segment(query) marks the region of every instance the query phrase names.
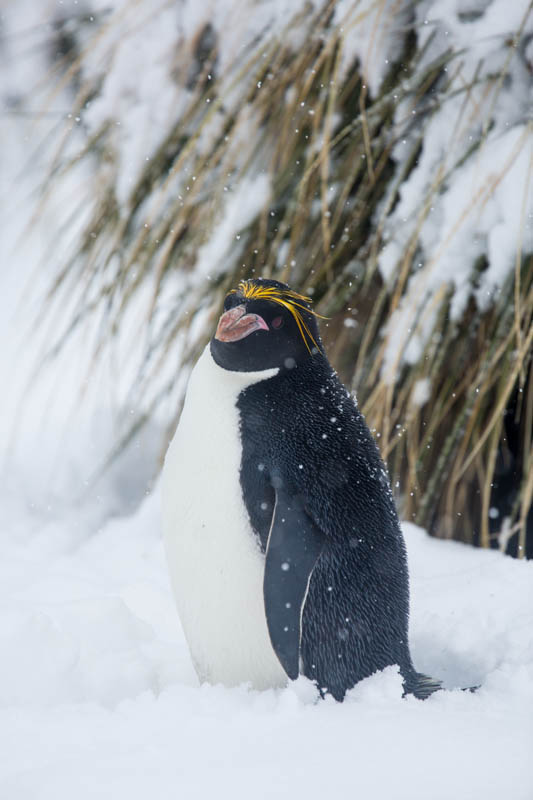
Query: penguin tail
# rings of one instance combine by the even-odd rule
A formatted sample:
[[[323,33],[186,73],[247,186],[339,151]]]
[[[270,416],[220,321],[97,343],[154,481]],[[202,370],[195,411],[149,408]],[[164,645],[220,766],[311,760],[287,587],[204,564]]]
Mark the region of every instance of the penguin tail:
[[[442,685],[440,681],[434,679],[421,673],[413,672],[404,679],[404,695],[411,694],[418,698],[423,700],[427,698],[433,693],[442,689]]]

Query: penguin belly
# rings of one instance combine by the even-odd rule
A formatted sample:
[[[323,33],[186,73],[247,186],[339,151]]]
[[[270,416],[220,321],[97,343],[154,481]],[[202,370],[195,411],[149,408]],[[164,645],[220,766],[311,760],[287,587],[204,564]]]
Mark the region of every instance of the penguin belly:
[[[232,372],[219,367],[213,359],[208,345],[192,372],[180,421],[165,460],[162,482],[163,496],[163,532],[169,570],[179,615],[199,680],[233,686],[248,682],[255,690],[286,685],[287,677],[271,645],[264,608],[263,585],[265,559],[251,525],[244,502],[240,476],[242,450],[239,414],[236,404],[240,392],[248,386],[276,374],[277,368],[253,373]]]

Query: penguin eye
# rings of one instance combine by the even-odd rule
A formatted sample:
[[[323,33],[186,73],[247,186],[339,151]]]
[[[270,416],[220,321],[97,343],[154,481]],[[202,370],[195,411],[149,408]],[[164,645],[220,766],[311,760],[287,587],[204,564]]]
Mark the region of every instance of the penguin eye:
[[[271,322],[271,326],[275,329],[280,329],[284,324],[284,320],[282,316],[276,316]]]

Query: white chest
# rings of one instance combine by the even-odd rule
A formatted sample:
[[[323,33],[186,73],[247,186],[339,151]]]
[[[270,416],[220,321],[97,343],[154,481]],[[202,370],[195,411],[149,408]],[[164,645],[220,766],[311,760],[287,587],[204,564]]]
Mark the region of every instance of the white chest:
[[[253,373],[229,372],[217,366],[207,347],[192,373],[180,422],[166,457],[163,473],[163,526],[168,565],[180,617],[199,679],[231,686],[249,681],[257,689],[285,685],[286,676],[271,646],[264,612],[263,591],[264,558],[252,530],[243,500],[240,481],[241,449],[237,400],[239,394],[246,386],[274,375],[276,370]]]

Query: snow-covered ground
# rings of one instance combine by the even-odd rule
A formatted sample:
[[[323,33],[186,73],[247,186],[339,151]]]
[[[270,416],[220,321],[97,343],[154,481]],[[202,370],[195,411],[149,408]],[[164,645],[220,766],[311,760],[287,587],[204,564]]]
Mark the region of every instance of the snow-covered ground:
[[[111,518],[94,530],[79,511],[49,520],[14,505],[3,524],[0,569],[0,797],[12,800],[86,798],[322,797],[498,799],[525,800],[533,796],[531,768],[533,676],[533,565],[458,544],[432,540],[412,525],[405,525],[412,576],[412,649],[417,666],[453,686],[482,684],[477,693],[446,690],[425,701],[402,699],[399,673],[392,667],[358,685],[343,703],[316,701],[314,688],[303,680],[283,690],[257,691],[198,685],[173,605],[160,538],[159,495],[157,489],[131,517]]]

